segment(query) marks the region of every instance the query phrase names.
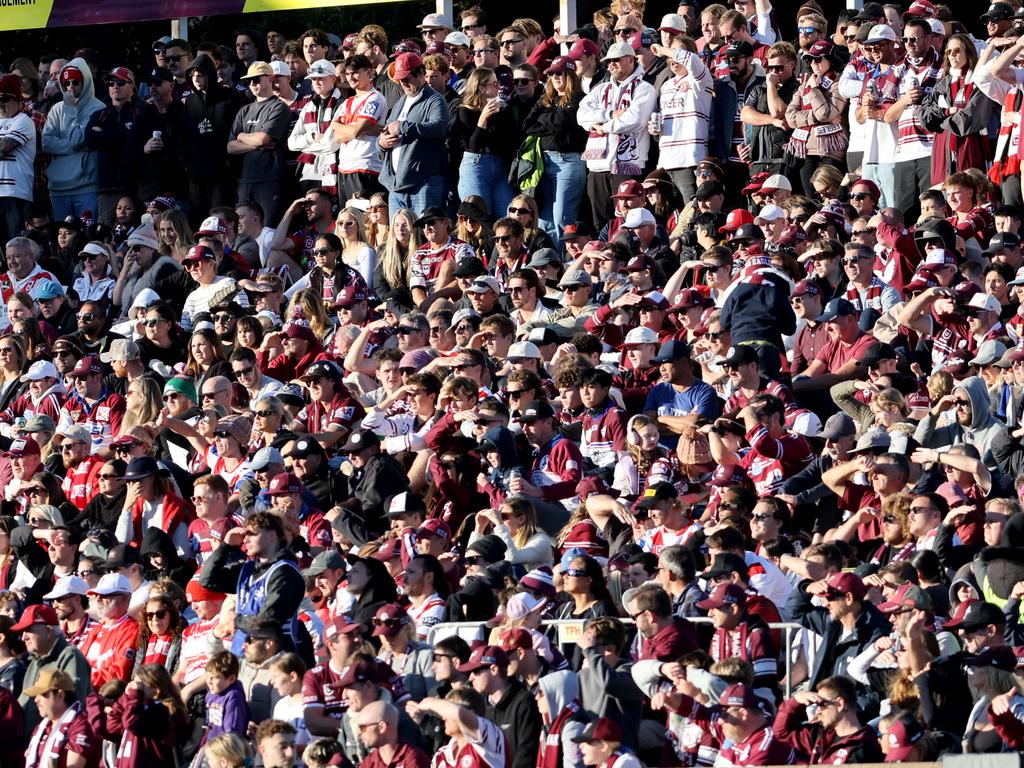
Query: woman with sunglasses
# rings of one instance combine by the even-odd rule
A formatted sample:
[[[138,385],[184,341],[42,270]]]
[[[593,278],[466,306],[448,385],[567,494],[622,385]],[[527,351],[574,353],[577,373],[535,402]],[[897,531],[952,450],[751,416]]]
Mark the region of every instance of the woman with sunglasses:
[[[519,195],[513,198],[507,209],[508,216],[518,221],[524,228],[523,240],[526,250],[531,254],[542,248],[550,248],[555,249],[554,243],[548,233],[539,227],[539,221],[540,217],[538,205],[534,198],[526,195]],[[497,252],[495,250],[491,255],[490,263],[496,263],[498,258]]]
[[[489,256],[494,247],[493,233],[490,226],[487,222],[486,202],[478,196],[472,195],[463,200],[458,210],[455,237],[465,242],[472,247],[476,255],[486,264]]]
[[[352,207],[346,207],[338,214],[335,231],[339,232],[342,245],[341,260],[345,264],[358,272],[366,283],[369,290],[373,290],[373,277],[375,269],[376,251],[369,244],[366,239],[364,215],[359,209]]]
[[[800,175],[804,193],[809,196],[814,194],[811,177],[820,165],[842,166],[849,143],[849,133],[842,123],[846,101],[839,92],[839,76],[834,72],[833,49],[832,43],[822,40],[813,44],[806,57],[811,72],[803,77],[786,110],[786,122],[795,129],[786,148],[786,157],[800,165]]]
[[[519,130],[515,117],[506,100],[499,98],[499,82],[494,70],[480,65],[472,71],[467,79],[461,105],[457,109],[452,123],[451,140],[453,147],[462,152],[462,159],[458,171],[458,192],[461,200],[473,195],[483,198],[488,211],[501,211],[506,209],[515,193],[507,181],[513,153],[517,150]]]
[[[386,193],[377,192],[372,195],[366,212],[365,225],[366,242],[376,251],[380,253],[387,241],[390,229],[390,220]]]
[[[420,246],[419,237],[414,225],[417,215],[409,209],[403,208],[396,211],[388,231],[385,243],[380,248],[374,272],[373,284],[378,295],[401,288],[409,290],[409,271],[411,254]]]
[[[61,484],[62,480],[59,475],[48,471],[40,471],[35,474],[29,482],[22,486],[22,491],[27,500],[28,505],[49,505],[58,509],[65,521],[72,521],[81,514],[77,507],[68,501]]]
[[[81,301],[93,300],[109,302],[112,297],[115,280],[116,270],[113,265],[113,256],[106,244],[96,241],[89,241],[78,255],[81,262],[81,276],[74,280],[73,288]]]
[[[189,337],[178,323],[173,310],[165,302],[158,301],[145,306],[139,324],[143,335],[135,340],[139,347],[139,358],[147,369],[153,361],[161,363],[170,370],[186,356],[189,343]]]
[[[28,357],[26,352],[25,341],[22,337],[15,335],[0,336],[0,408],[6,409],[27,389],[28,384],[20,379],[28,366]]]
[[[341,259],[346,245],[336,234],[326,233],[317,237],[312,253],[316,265],[285,292],[285,297],[291,299],[300,291],[309,290],[317,297],[324,306],[331,306],[341,290],[350,285],[368,293],[367,285],[361,270],[357,270]],[[370,266],[369,273],[372,280],[372,257],[368,265],[364,263],[363,267]],[[338,219],[345,216],[344,210]]]
[[[941,76],[932,89],[926,93],[920,107],[921,119],[927,129],[935,132],[931,164],[932,184],[939,184],[952,173],[974,167],[985,171],[992,153],[986,131],[996,104],[984,95],[974,83],[979,53],[971,35],[956,32],[948,38],[942,57]]]
[[[528,498],[520,496],[509,496],[505,500],[498,509],[486,509],[476,513],[474,529],[469,540],[470,544],[491,533],[499,537],[506,546],[505,560],[521,568],[523,573],[536,567],[552,565],[552,540],[544,531],[538,528],[535,509],[532,502]]]
[[[146,664],[158,664],[173,673],[177,666],[180,655],[183,629],[186,625],[173,602],[165,596],[150,597],[144,607],[138,640],[133,674]]]
[[[282,450],[290,443],[299,437],[287,427],[290,420],[283,403],[276,396],[270,396],[257,401],[253,407],[252,413],[254,421],[251,440],[247,450],[251,454],[264,447],[271,447]]]

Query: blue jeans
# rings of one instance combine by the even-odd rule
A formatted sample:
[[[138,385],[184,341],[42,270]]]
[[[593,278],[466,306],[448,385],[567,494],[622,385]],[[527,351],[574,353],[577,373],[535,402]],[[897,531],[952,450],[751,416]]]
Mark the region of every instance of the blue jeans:
[[[543,175],[539,187],[540,219],[544,222],[550,223],[553,227],[548,231],[557,242],[565,226],[576,221],[579,206],[585,185],[586,173],[586,166],[579,153],[567,153],[544,151],[543,155],[544,165]]]
[[[51,194],[51,202],[53,210],[54,221],[62,221],[69,216],[80,217],[84,211],[91,211],[95,220],[98,216],[98,194],[95,187],[68,194]]]
[[[514,191],[507,181],[508,171],[498,156],[491,154],[481,154],[465,152],[459,168],[458,191],[461,200],[465,200],[471,195],[477,195],[485,201],[487,212],[496,219],[506,216],[508,207],[515,195]]]
[[[895,200],[895,165],[891,162],[884,163],[863,163],[862,168],[863,178],[873,181],[879,186],[882,197],[878,204],[880,208],[891,206]]]
[[[399,208],[410,208],[418,217],[425,208],[432,206],[445,207],[445,184],[444,175],[439,175],[427,177],[416,192],[411,193],[405,192],[401,193],[395,192],[391,193],[390,198],[393,202],[389,204],[392,218]]]

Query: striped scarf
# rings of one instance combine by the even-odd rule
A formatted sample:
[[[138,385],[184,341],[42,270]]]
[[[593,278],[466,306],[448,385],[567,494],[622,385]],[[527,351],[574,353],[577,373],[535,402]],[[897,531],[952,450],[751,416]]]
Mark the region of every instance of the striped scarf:
[[[330,128],[334,113],[340,98],[339,90],[335,89],[326,100],[314,95],[303,108],[300,117],[304,127],[315,123],[317,135],[324,135]],[[316,162],[316,155],[308,152],[298,154],[297,163],[309,165]],[[332,171],[336,172],[336,162],[332,166]]]
[[[1001,119],[993,165],[989,171],[989,178],[994,184],[999,184],[1007,177],[1020,174],[1020,124],[1022,101],[1024,101],[1024,93],[1019,86],[1011,89],[1006,95],[1001,113]]]
[[[882,312],[881,295],[884,284],[874,275],[867,289],[866,301],[863,303],[867,306],[862,305],[859,291],[856,286],[851,283],[849,288],[846,293],[846,297],[854,306],[857,311],[863,311],[866,307]]]
[[[152,635],[149,639],[145,652],[143,660],[143,664],[156,664],[165,665],[174,639],[170,635],[162,636]]]

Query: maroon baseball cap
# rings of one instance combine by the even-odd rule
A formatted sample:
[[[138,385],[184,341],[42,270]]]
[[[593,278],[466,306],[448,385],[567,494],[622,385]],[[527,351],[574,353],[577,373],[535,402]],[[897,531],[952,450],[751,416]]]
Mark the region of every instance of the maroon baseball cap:
[[[438,537],[445,541],[451,541],[451,532],[449,526],[442,520],[438,518],[433,518],[428,520],[417,530],[416,534],[417,538],[425,538],[431,535]]]
[[[497,646],[491,645],[483,645],[476,648],[472,653],[467,662],[458,666],[458,671],[468,673],[492,665],[497,666],[503,670],[507,668],[508,664],[508,657],[503,649]]]
[[[825,581],[828,588],[827,597],[840,597],[848,593],[853,595],[857,599],[863,599],[867,591],[866,587],[860,577],[853,573],[847,572],[841,572],[832,575]]]
[[[350,622],[342,616],[338,616],[332,621],[325,625],[324,636],[328,640],[341,634],[352,634],[361,632],[363,627],[358,623]]]
[[[15,632],[22,632],[26,630],[31,626],[35,624],[43,624],[53,626],[57,626],[59,622],[55,609],[49,605],[41,604],[35,604],[27,607],[19,621],[10,628]]]
[[[888,751],[885,756],[885,762],[889,763],[906,761],[912,753],[914,745],[923,738],[925,734],[921,725],[915,717],[908,715],[896,719],[890,726],[885,736],[888,744]]]
[[[800,281],[794,288],[790,297],[796,297],[808,295],[821,295],[821,291],[817,283],[811,280],[806,279]]]
[[[7,457],[20,457],[32,455],[39,456],[41,452],[38,444],[32,437],[22,437],[13,441],[7,453]]]
[[[760,191],[763,184],[771,175],[767,172],[760,172],[751,177],[750,183],[745,186],[741,191],[743,195],[748,196]]]
[[[517,649],[532,650],[534,646],[532,636],[528,630],[522,627],[514,627],[505,630],[501,635],[501,647],[504,651],[509,652]]]
[[[611,196],[614,199],[623,199],[645,195],[642,184],[636,180],[631,179],[621,182],[618,186],[615,194]]]
[[[736,605],[745,606],[747,599],[744,589],[738,585],[733,583],[722,583],[717,585],[710,595],[704,600],[696,602],[696,606],[703,610],[708,610],[718,608],[722,608],[731,605]]]
[[[826,57],[831,55],[833,51],[833,44],[826,40],[817,40],[808,50],[805,55],[809,58],[813,58]]]
[[[740,464],[733,464],[729,465],[719,465],[715,470],[712,476],[711,484],[716,487],[732,487],[738,485],[745,485],[749,483],[749,476]]]
[[[406,610],[394,602],[381,606],[377,611],[373,620],[374,628],[372,632],[372,636],[384,636],[390,638],[396,636],[403,627],[410,624],[411,620]]]
[[[367,300],[367,295],[366,291],[354,285],[348,285],[339,292],[333,304],[333,308],[346,308],[363,301]]]
[[[621,742],[623,737],[621,725],[617,722],[609,718],[600,718],[591,722],[579,736],[573,737],[574,743],[586,743],[598,741],[611,742]]]
[[[376,664],[370,661],[360,660],[354,664],[350,665],[343,674],[337,684],[339,687],[344,688],[360,682],[379,682],[379,677]]]
[[[386,562],[401,555],[401,549],[399,539],[392,538],[384,542],[371,556],[374,559],[382,562]]]
[[[573,44],[568,53],[569,57],[577,61],[584,55],[588,55],[593,56],[599,54],[599,49],[596,43],[586,38],[580,38]]]
[[[401,53],[395,60],[393,80],[400,81],[406,78],[416,69],[424,66],[421,56],[415,53]]]
[[[740,683],[734,683],[726,688],[722,693],[719,700],[719,704],[723,707],[739,707],[747,709],[757,709],[767,714],[766,705],[763,699],[755,693],[753,687]]]
[[[86,356],[77,362],[75,367],[68,375],[72,377],[85,376],[92,374],[102,374],[103,370],[102,366],[98,358],[94,356]]]
[[[272,478],[268,488],[268,494],[272,496],[279,495],[301,494],[303,491],[303,486],[300,480],[293,474],[286,472],[282,472]]]

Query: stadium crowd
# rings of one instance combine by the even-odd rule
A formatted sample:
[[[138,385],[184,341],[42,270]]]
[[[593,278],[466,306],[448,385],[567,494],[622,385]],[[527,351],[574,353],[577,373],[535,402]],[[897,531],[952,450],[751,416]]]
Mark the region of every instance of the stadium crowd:
[[[979,17],[925,0],[833,12],[810,0],[785,19],[767,0],[683,1],[669,14],[618,0],[567,36],[556,20],[520,18],[500,29],[479,5],[427,16],[407,40],[373,23],[358,30],[239,31],[227,44],[159,38],[145,62],[120,61],[91,48],[10,61],[0,79],[0,555],[0,767],[546,768],[931,762],[946,754],[1024,750],[1024,277],[1021,114],[1024,101],[1024,6],[994,1]]]

